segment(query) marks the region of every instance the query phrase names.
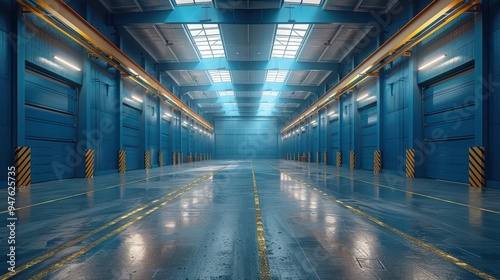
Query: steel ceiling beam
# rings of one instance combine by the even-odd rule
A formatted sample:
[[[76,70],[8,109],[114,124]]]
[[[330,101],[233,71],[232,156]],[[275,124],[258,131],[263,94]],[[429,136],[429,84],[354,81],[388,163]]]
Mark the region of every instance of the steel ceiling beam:
[[[226,96],[222,96],[218,98],[200,98],[192,99],[197,103],[235,103],[233,102],[242,103],[267,103],[265,102],[272,103],[300,103],[304,102],[304,99],[284,98],[268,96],[258,97],[242,97]]]
[[[292,23],[303,24],[344,24],[349,23],[375,25],[374,17],[368,12],[337,11],[331,10],[324,10],[320,7],[300,5],[278,9],[242,9],[238,10],[220,9],[216,9],[212,6],[202,5],[194,5],[192,6],[179,6],[172,10],[119,13],[107,14],[106,21],[108,25],[119,26],[128,26],[148,24],[198,24],[202,23],[217,24],[288,24]]]
[[[183,94],[192,91],[306,91],[314,93],[318,92],[318,87],[316,86],[285,85],[282,83],[275,83],[253,84],[241,84],[221,83],[217,83],[212,85],[196,86],[184,86],[180,87],[180,93]]]
[[[159,71],[190,70],[243,70],[247,71],[264,70],[307,70],[330,71],[337,71],[339,63],[308,62],[301,62],[294,59],[280,58],[272,58],[268,61],[228,61],[224,58],[210,58],[208,59],[204,59],[198,62],[185,62],[177,63],[173,62],[159,63]]]

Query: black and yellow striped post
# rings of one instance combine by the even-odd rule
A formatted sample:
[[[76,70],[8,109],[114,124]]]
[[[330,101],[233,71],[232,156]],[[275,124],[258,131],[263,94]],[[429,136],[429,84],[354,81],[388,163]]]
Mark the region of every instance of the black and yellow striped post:
[[[325,151],[323,155],[324,163],[324,165],[327,165],[328,163],[328,155],[326,151]]]
[[[145,165],[145,169],[149,169],[151,168],[150,163],[150,151],[146,151],[144,157]]]
[[[353,170],[355,169],[355,152],[351,150],[350,153],[350,169]]]
[[[469,147],[469,186],[474,187],[484,188],[486,186],[485,177],[485,147]]]
[[[159,152],[159,158],[158,156],[159,161],[158,163],[161,168],[163,165],[163,152]]]
[[[15,152],[16,185],[18,187],[25,187],[31,185],[31,148],[27,147],[16,147]]]
[[[86,149],[85,152],[85,178],[90,178],[94,177],[95,157],[95,151],[92,149]]]
[[[341,167],[342,161],[342,155],[341,151],[337,151],[336,154],[336,165],[337,167]]]
[[[126,151],[124,150],[120,150],[119,153],[119,173],[125,173],[126,171]]]
[[[172,164],[175,165],[176,165],[176,161],[177,157],[176,156],[176,152],[173,152],[172,157]]]
[[[374,153],[374,173],[380,173],[381,171],[381,151],[379,150],[375,150]]]
[[[406,177],[409,178],[415,178],[415,150],[413,149],[407,149],[406,152]]]

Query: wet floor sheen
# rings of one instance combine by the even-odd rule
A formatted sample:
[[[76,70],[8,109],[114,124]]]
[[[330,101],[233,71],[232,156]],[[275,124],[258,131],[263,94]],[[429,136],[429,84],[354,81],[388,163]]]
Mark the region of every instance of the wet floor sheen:
[[[383,174],[375,176],[372,172],[277,160],[249,160],[235,161],[209,161],[101,176],[90,179],[75,179],[37,184],[17,192],[16,275],[4,274],[15,279],[39,278],[44,279],[257,279],[264,275],[259,262],[259,249],[264,246],[272,279],[475,279],[500,277],[500,191],[493,189],[473,189],[461,184],[422,179],[407,179],[403,176]],[[257,239],[258,221],[256,217],[257,202],[260,209],[265,242],[260,245]],[[6,264],[6,242],[2,241],[0,262]],[[255,201],[252,167],[259,199]],[[1,237],[8,236],[7,228],[1,227]],[[0,209],[3,220],[8,215]],[[1,193],[0,198],[6,200],[6,194]]]

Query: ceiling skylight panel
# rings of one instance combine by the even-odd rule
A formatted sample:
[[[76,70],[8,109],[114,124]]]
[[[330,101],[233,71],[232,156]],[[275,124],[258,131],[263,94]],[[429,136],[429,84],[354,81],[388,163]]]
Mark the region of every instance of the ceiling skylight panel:
[[[187,5],[196,5],[207,4],[213,2],[210,0],[175,0],[175,4],[178,6]]]
[[[269,70],[267,71],[266,82],[284,82],[289,71],[287,70]]]
[[[211,78],[214,83],[229,82],[231,82],[231,78],[230,74],[228,70],[210,70],[208,71]]]
[[[186,26],[202,58],[225,57],[224,46],[223,48],[219,27],[217,24],[187,24]]]
[[[284,3],[287,4],[305,5],[310,5],[319,6],[321,4],[321,0],[285,0]]]
[[[309,24],[279,24],[276,31],[275,39],[273,47],[272,56],[280,58],[295,58],[296,55],[303,41],[309,27]]]

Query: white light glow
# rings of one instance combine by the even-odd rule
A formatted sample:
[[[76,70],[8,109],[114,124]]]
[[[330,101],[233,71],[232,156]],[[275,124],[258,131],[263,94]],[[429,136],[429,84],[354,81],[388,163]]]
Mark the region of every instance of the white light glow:
[[[445,58],[446,56],[447,55],[442,55],[437,58],[424,65],[419,68],[418,69],[418,70],[422,70]]]
[[[335,114],[335,111],[333,111],[329,113],[328,116],[331,116]]]
[[[357,99],[355,100],[357,101],[361,101],[369,96],[368,94],[365,94],[361,96]]]
[[[283,58],[295,58],[295,57],[303,42],[303,40],[309,28],[309,24],[278,24],[273,47],[272,53],[272,57]]]
[[[144,101],[142,99],[134,95],[130,96],[132,97],[132,99],[136,100],[136,101],[141,103]]]
[[[198,50],[202,58],[206,58],[225,57],[225,53],[218,25],[216,24],[186,24],[187,28],[192,38],[194,43]]]
[[[372,100],[376,98],[375,96],[372,96],[368,98],[364,101]]]
[[[77,71],[81,71],[81,69],[74,65],[61,58],[57,56],[53,56],[54,58],[55,59],[69,67]]]

